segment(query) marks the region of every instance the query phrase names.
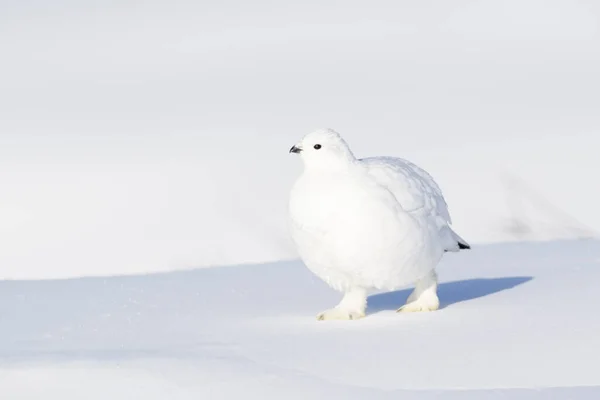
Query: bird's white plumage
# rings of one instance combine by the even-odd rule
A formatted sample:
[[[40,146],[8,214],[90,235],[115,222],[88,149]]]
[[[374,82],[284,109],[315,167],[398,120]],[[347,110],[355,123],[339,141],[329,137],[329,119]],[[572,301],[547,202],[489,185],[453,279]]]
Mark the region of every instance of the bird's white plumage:
[[[458,251],[458,242],[463,240],[450,229],[451,221],[447,205],[439,187],[428,173],[410,162],[398,158],[384,157],[356,159],[344,140],[335,131],[324,129],[307,134],[291,151],[300,153],[305,165],[304,171],[295,183],[290,196],[291,233],[301,257],[309,269],[335,289],[348,293],[372,288],[394,289],[430,276],[445,251]]]
[[[382,185],[387,187],[396,197],[405,210],[405,211],[413,213],[421,210],[432,215],[436,215],[443,218],[445,222],[451,223],[451,219],[446,202],[439,187],[430,175],[425,171],[409,161],[400,158],[388,157],[373,157],[358,160],[367,167],[370,174]]]
[[[441,190],[431,175],[416,165],[404,159],[391,157],[372,157],[358,160],[362,164],[366,166],[370,175],[380,184],[392,192],[405,211],[419,218],[424,218],[436,222],[440,230],[440,235],[445,251],[457,251],[457,242],[466,242],[449,227],[452,222],[448,207]]]

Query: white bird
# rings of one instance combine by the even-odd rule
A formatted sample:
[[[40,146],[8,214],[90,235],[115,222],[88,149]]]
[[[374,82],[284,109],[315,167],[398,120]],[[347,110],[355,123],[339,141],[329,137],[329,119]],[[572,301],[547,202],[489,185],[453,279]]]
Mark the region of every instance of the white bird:
[[[393,290],[416,282],[415,288],[405,304],[397,311],[408,312],[437,310],[439,306],[436,267],[444,252],[470,248],[469,244],[453,231],[447,205],[439,187],[428,173],[410,162],[399,158],[381,157],[357,159],[341,136],[331,129],[321,129],[308,134],[290,149],[291,153],[299,154],[304,162],[304,170],[291,189],[289,207],[291,236],[305,265],[332,288],[345,294],[337,306],[318,314],[317,320],[343,319],[357,319],[365,316],[368,291],[372,289]]]

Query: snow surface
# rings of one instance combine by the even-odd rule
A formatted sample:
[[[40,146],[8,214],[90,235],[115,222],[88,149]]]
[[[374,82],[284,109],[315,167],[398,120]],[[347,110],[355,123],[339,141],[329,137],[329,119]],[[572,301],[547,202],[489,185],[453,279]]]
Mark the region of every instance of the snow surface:
[[[600,314],[594,310],[600,299],[597,283],[600,278],[600,242],[594,240],[476,246],[472,251],[447,255],[439,268],[441,311],[401,315],[393,311],[408,297],[409,290],[371,295],[365,320],[316,322],[316,313],[335,304],[340,296],[311,274],[299,261],[132,276],[41,281],[0,281],[0,393],[10,393],[9,399],[151,399],[360,399],[596,399],[600,394],[600,381],[597,366],[600,355]]]
[[[600,398],[598,292],[600,245],[592,239],[600,229],[598,174],[600,167],[600,3],[593,0],[476,0],[401,2],[388,0],[331,2],[326,0],[280,3],[264,0],[191,1],[0,0],[0,399],[307,399],[593,399]],[[318,323],[313,317],[340,299],[296,260],[296,255],[285,224],[288,191],[302,166],[286,151],[306,133],[318,127],[332,127],[344,135],[358,157],[386,154],[409,159],[430,172],[442,188],[457,230],[475,249],[446,257],[440,269],[442,310],[430,314],[398,315],[393,312],[409,293],[373,295],[367,319],[345,323]]]

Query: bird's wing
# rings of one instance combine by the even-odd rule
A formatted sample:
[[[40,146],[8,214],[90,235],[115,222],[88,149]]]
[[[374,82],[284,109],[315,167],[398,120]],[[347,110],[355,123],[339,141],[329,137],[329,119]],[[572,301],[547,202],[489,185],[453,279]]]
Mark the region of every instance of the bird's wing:
[[[369,175],[380,185],[388,189],[395,197],[405,211],[412,214],[425,215],[442,218],[444,225],[451,224],[451,219],[446,202],[439,187],[430,175],[424,170],[404,159],[389,157],[373,157],[359,160],[367,169]]]

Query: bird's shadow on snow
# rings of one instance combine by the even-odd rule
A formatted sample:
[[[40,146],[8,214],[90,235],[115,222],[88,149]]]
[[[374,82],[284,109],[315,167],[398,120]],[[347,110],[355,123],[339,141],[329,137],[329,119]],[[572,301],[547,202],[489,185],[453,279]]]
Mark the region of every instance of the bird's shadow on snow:
[[[480,278],[440,283],[438,289],[438,294],[440,301],[440,309],[459,303],[483,297],[516,287],[533,279],[533,277],[524,277]],[[370,296],[368,300],[368,313],[371,314],[387,310],[396,310],[403,305],[413,288],[409,289],[378,294]]]

